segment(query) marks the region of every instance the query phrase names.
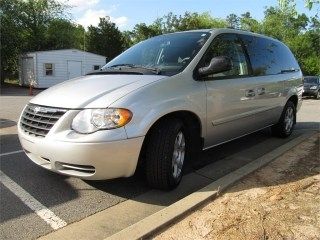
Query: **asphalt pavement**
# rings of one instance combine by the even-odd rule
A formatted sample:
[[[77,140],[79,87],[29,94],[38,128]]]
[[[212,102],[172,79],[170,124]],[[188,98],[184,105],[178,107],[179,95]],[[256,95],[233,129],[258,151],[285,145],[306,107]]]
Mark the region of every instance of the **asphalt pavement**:
[[[128,216],[128,211],[113,215],[112,221],[105,219],[105,221],[110,221],[110,226],[104,230],[104,237],[108,236],[142,218],[155,212],[164,207],[169,205],[213,181],[201,175],[201,171],[196,171],[213,162],[216,170],[215,178],[217,179],[267,153],[287,142],[299,136],[308,129],[319,129],[320,118],[319,113],[320,101],[312,99],[304,100],[302,108],[298,115],[298,123],[292,136],[287,139],[272,138],[268,129],[253,134],[203,152],[197,162],[196,166],[188,166],[181,187],[169,193],[153,190],[146,185],[144,179],[138,174],[130,178],[105,181],[85,181],[75,178],[58,175],[41,168],[32,163],[21,150],[16,131],[16,123],[22,109],[31,97],[27,95],[27,88],[19,91],[3,92],[0,98],[1,110],[0,108],[1,138],[0,161],[1,179],[0,188],[1,192],[0,213],[0,235],[2,239],[34,239],[54,231],[59,232],[64,225],[55,227],[46,220],[46,216],[52,214],[68,226],[65,229],[74,222],[83,221],[89,216],[93,217],[99,212],[105,212],[114,210],[118,207],[134,202],[143,204],[145,211],[140,209],[138,214]],[[188,176],[197,175],[197,182],[189,181]],[[138,204],[133,204],[130,211],[135,212],[139,210],[133,208]]]

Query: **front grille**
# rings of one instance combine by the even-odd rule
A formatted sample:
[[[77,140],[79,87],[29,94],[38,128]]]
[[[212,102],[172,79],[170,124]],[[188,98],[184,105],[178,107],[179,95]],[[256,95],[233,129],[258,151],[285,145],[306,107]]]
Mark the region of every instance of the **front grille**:
[[[21,118],[20,123],[22,130],[30,135],[33,135],[37,137],[45,137],[52,127],[67,110],[65,109],[45,107],[36,105],[27,105],[27,106],[24,111]]]

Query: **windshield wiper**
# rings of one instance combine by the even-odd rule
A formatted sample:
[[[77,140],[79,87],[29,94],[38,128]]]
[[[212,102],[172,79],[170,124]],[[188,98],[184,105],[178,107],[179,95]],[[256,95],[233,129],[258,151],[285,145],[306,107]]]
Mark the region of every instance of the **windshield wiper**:
[[[125,66],[126,67],[133,67],[136,65],[132,64],[127,64],[123,63],[125,64],[116,64],[109,67],[107,68],[113,68]]]
[[[281,73],[286,73],[295,72],[299,70],[297,69],[292,69],[294,68],[290,69],[285,69],[281,70]]]
[[[120,67],[120,71],[121,69],[121,67],[125,67],[137,69],[142,69],[147,70],[153,72],[158,75],[159,73],[160,75],[161,71],[159,68],[146,67],[141,65],[129,64],[117,64],[113,65],[106,68],[116,68]]]

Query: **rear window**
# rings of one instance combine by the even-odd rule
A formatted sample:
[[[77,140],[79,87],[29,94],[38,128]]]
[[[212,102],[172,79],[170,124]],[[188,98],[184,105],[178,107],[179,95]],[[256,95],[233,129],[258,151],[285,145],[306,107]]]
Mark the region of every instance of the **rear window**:
[[[241,35],[242,40],[243,40],[247,50],[252,66],[253,74],[257,76],[279,74],[289,72],[300,69],[298,64],[288,47],[281,43],[277,41],[269,39],[253,36]]]

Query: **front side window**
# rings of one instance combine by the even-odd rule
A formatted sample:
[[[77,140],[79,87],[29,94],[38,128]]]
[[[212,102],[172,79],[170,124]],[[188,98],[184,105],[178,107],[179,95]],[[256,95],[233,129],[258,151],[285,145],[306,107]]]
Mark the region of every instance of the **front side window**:
[[[104,66],[102,70],[118,66],[138,66],[148,68],[157,68],[164,75],[173,75],[179,73],[186,67],[199,51],[205,43],[211,34],[210,32],[204,32],[201,31],[197,32],[186,32],[163,35],[151,38],[133,46]]]
[[[232,63],[232,69],[228,71],[223,72],[209,75],[207,78],[221,78],[225,77],[230,78],[248,75],[249,70],[245,54],[243,50],[242,45],[236,35],[232,34],[223,34],[216,37],[211,44],[208,49],[203,58],[201,63],[201,67],[209,66],[211,59],[215,57],[224,56],[228,57]]]
[[[53,64],[51,63],[45,63],[44,66],[45,76],[53,76]]]

